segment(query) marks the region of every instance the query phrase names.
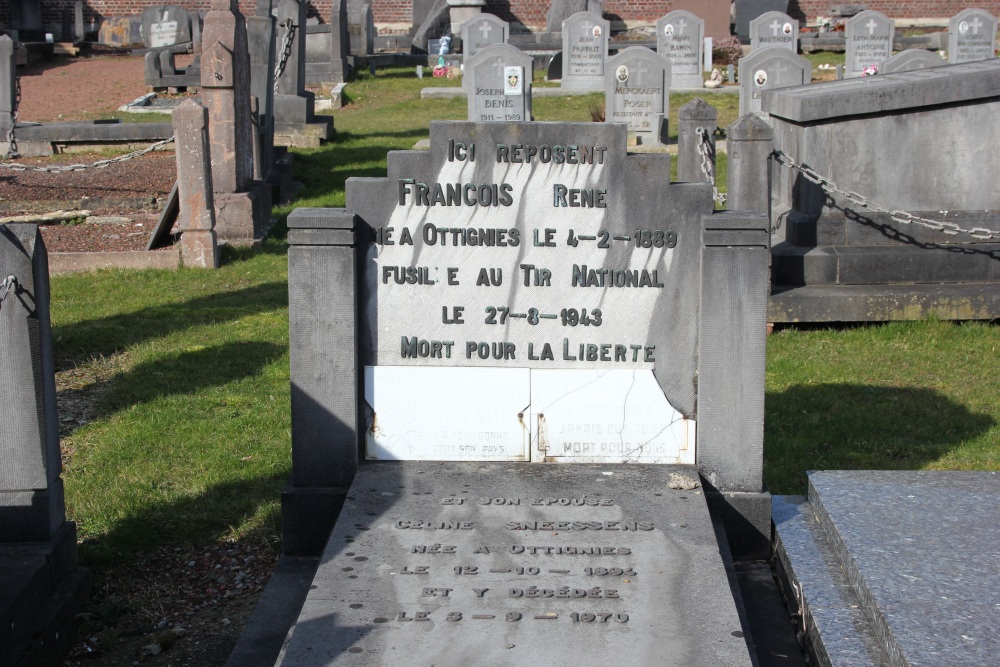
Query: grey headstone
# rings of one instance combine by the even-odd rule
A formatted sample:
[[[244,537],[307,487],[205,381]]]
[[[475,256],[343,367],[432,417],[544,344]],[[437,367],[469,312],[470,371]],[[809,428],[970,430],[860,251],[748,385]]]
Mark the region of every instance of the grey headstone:
[[[709,181],[708,176],[704,173],[701,147],[705,142],[707,136],[709,159],[714,170],[715,162],[715,131],[717,127],[718,112],[714,107],[707,103],[700,96],[678,109],[678,136],[677,181],[682,182],[694,182]],[[700,127],[702,134],[697,131]]]
[[[62,485],[60,478],[61,466],[51,332],[49,317],[49,292],[47,254],[37,226],[25,224],[0,225],[0,349],[0,404],[4,413],[0,423],[0,543],[23,542],[48,542],[65,521]]]
[[[627,124],[629,135],[634,134],[642,145],[659,145],[667,142],[667,123],[669,116],[669,94],[671,86],[671,64],[667,59],[645,47],[628,47],[609,59],[606,66],[605,103],[605,120],[610,123],[623,122]]]
[[[794,53],[798,53],[799,31],[799,24],[797,20],[781,12],[771,11],[759,16],[750,22],[751,51],[755,51],[759,49],[774,47],[779,47],[787,49]]]
[[[997,29],[997,19],[985,10],[969,8],[954,16],[949,22],[948,35],[948,63],[958,63],[995,58],[995,44]]]
[[[177,5],[162,4],[148,7],[142,12],[141,24],[144,43],[147,48],[165,47],[191,41],[190,19],[187,10]]]
[[[704,20],[687,11],[678,10],[669,13],[657,20],[656,24],[657,42],[657,52],[668,59],[671,65],[671,88],[702,88],[703,82]]]
[[[563,22],[573,15],[580,12],[590,12],[600,19],[603,8],[603,3],[596,0],[552,0],[546,16],[546,32],[556,33],[562,30]]]
[[[469,120],[481,122],[496,121],[532,121],[531,103],[532,99],[532,57],[519,49],[506,44],[494,44],[483,48],[475,55],[464,62],[463,85],[467,90]]]
[[[364,56],[374,52],[374,45],[375,29],[371,5],[367,4],[348,3],[348,30],[350,42],[350,54]]]
[[[873,10],[866,10],[845,21],[846,50],[845,55],[845,78],[862,76],[865,67],[872,66],[876,67],[893,55],[894,21],[883,14]]]
[[[305,51],[307,3],[302,0],[280,0],[273,12],[277,20],[276,41],[278,48],[275,57],[279,60],[284,57],[279,48],[285,44],[288,33],[292,30],[292,37],[284,67],[277,84],[277,95],[299,96],[305,92],[305,74],[306,56]]]
[[[879,74],[886,74],[909,71],[941,66],[948,63],[938,54],[924,49],[907,49],[896,54],[884,61],[879,68]]]
[[[509,31],[509,24],[493,15],[484,13],[477,16],[463,23],[461,30],[464,57],[466,61],[484,48],[492,44],[502,44],[507,42]]]
[[[15,49],[13,40],[5,34],[0,36],[0,128],[6,140],[6,132],[10,127],[12,120],[13,105],[16,98],[16,83],[17,69]]]
[[[761,102],[762,93],[767,90],[808,84],[811,80],[812,66],[809,60],[790,51],[782,46],[755,50],[739,60],[740,104],[740,115],[762,111]]]
[[[350,53],[350,39],[348,29],[347,0],[334,0],[332,4],[330,21],[331,27],[331,66],[333,82],[338,83],[346,82],[349,72],[349,67],[346,56]]]
[[[602,90],[605,85],[605,62],[607,58],[610,22],[587,12],[579,12],[563,22],[562,29],[563,51],[563,63],[561,87],[577,89]]]
[[[740,0],[734,4],[736,15],[735,22],[735,34],[741,38],[744,43],[751,40],[750,22],[766,12],[778,12],[788,14],[790,7],[790,0]]]

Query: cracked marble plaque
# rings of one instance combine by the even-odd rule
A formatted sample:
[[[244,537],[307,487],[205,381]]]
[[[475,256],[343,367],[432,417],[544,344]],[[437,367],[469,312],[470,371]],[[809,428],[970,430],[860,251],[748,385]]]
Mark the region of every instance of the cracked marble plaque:
[[[332,665],[434,665],[439,667],[477,665],[592,665],[603,664],[725,667],[751,664],[701,489],[675,490],[668,487],[672,475],[698,478],[690,467],[627,465],[532,466],[526,463],[370,463],[360,468],[324,554],[310,592],[279,663],[285,667]]]

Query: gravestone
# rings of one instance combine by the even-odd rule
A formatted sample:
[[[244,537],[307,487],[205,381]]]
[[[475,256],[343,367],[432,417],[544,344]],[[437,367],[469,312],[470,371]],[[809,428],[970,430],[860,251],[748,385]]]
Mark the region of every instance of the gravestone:
[[[532,121],[532,57],[519,49],[506,44],[493,44],[482,49],[474,56],[465,61],[463,83],[467,94],[469,120],[481,122],[496,121]]]
[[[668,13],[656,21],[657,45],[657,52],[671,62],[671,87],[675,89],[703,87],[704,21],[690,12],[679,10]]]
[[[546,33],[557,33],[562,30],[563,22],[576,13],[587,12],[594,14],[597,18],[601,18],[603,10],[603,2],[599,0],[552,0],[549,9],[546,14]]]
[[[845,78],[862,76],[864,69],[871,66],[877,67],[891,56],[893,51],[894,22],[882,13],[872,10],[865,10],[847,20],[845,26],[846,49],[845,54]]]
[[[276,20],[267,7],[264,15],[253,16],[246,18],[250,64],[250,79],[251,93],[257,102],[257,112],[255,120],[254,180],[267,180],[274,163],[274,68],[276,56]]]
[[[636,137],[636,142],[642,145],[661,145],[668,142],[669,96],[671,85],[671,64],[667,59],[645,47],[628,47],[607,61],[605,98],[606,122],[623,122],[627,124],[629,135]]]
[[[176,145],[176,159],[179,212],[178,220],[181,228],[181,257],[185,267],[217,268],[219,260],[215,223],[213,190],[208,139],[208,116],[206,108],[189,97],[173,111],[172,120]]]
[[[509,24],[493,15],[483,13],[465,22],[462,26],[462,40],[464,57],[466,61],[488,45],[495,44],[504,44],[508,41],[509,29]]]
[[[563,60],[561,87],[575,89],[600,90],[604,89],[605,61],[607,59],[610,22],[588,12],[579,12],[563,22],[562,28]]]
[[[144,43],[147,48],[156,48],[172,46],[192,41],[189,13],[184,8],[177,5],[162,4],[148,7],[142,12],[141,19],[142,31]]]
[[[12,29],[18,32],[18,42],[45,41],[45,27],[43,19],[42,5],[41,0],[13,0],[10,5],[10,24]]]
[[[628,155],[625,124],[431,122],[429,151],[390,152],[386,178],[351,178],[346,185],[347,209],[298,209],[288,216],[293,472],[283,496],[284,546],[292,552],[328,547],[279,664],[287,667],[310,664],[601,664],[615,658],[625,664],[656,664],[670,654],[686,665],[751,665],[708,514],[709,495],[727,503],[751,498],[769,513],[761,472],[768,231],[763,214],[715,212],[710,184],[670,184],[670,156],[664,153]],[[718,493],[694,492],[699,472]],[[328,543],[326,535],[341,502],[344,508]],[[741,520],[763,527],[752,511]]]
[[[307,2],[303,0],[280,0],[273,12],[277,19],[276,56],[280,70],[274,93],[274,110],[275,144],[293,146],[318,147],[323,140],[329,139],[332,133],[332,117],[315,116],[315,94],[305,89],[306,45],[306,24]]]
[[[347,8],[348,16],[348,31],[350,46],[350,55],[365,56],[374,53],[374,45],[375,29],[371,5],[366,3],[348,2]]]
[[[740,115],[762,112],[761,99],[764,91],[774,89],[808,84],[811,80],[812,66],[809,60],[790,51],[783,47],[772,47],[753,51],[739,60],[740,104]]]
[[[769,11],[750,21],[751,52],[762,48],[779,47],[787,49],[794,53],[798,53],[799,31],[799,25],[797,20],[781,12]]]
[[[74,619],[82,581],[76,567],[77,560],[75,524],[66,521],[65,516],[52,341],[49,313],[50,296],[46,250],[37,226],[26,224],[0,224],[0,419],[0,665],[59,664],[73,640]]]
[[[970,8],[959,13],[949,21],[948,36],[948,63],[958,63],[995,58],[995,44],[997,29],[997,19],[985,10]]]
[[[884,61],[879,67],[879,74],[910,71],[945,65],[946,61],[939,54],[923,49],[907,49],[896,54]]]

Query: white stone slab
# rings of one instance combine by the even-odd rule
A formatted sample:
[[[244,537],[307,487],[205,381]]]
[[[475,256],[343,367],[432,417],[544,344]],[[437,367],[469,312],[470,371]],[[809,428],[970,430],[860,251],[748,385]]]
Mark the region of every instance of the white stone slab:
[[[533,370],[531,374],[531,397],[530,423],[532,434],[532,460],[541,461],[689,464],[695,463],[695,423],[686,419],[668,403],[651,370]]]
[[[430,368],[380,366],[365,366],[365,399],[374,416],[369,412],[366,434],[367,458],[382,460],[449,460],[512,461],[527,460],[529,433],[522,416],[530,403],[529,373],[527,369]]]

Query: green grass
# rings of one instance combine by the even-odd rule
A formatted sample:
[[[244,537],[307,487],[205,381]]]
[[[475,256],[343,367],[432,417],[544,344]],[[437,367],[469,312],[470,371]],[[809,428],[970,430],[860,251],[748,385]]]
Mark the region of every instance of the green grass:
[[[85,562],[107,568],[139,551],[162,545],[202,545],[225,539],[262,539],[277,544],[280,490],[290,471],[290,430],[286,248],[280,233],[260,250],[228,251],[219,271],[107,271],[52,279],[52,315],[57,366],[60,373],[67,508],[78,525]],[[765,477],[772,493],[802,493],[806,470],[828,468],[923,468],[1000,469],[1000,383],[995,380],[1000,331],[996,325],[928,321],[838,329],[785,329],[769,337],[765,437]],[[408,149],[427,134],[430,120],[465,118],[465,100],[419,100],[420,88],[455,83],[427,78],[419,80],[407,69],[362,76],[347,87],[349,106],[336,113],[337,139],[321,149],[296,151],[295,177],[305,184],[297,206],[344,206],[344,181],[350,176],[385,176],[387,150]],[[539,120],[588,120],[598,96],[536,99],[535,112]],[[719,108],[720,126],[735,121],[737,96],[714,95],[707,99]],[[673,95],[671,127],[676,127],[676,110],[693,96]],[[719,155],[720,182],[725,176],[725,155]],[[286,216],[292,205],[277,210]]]

